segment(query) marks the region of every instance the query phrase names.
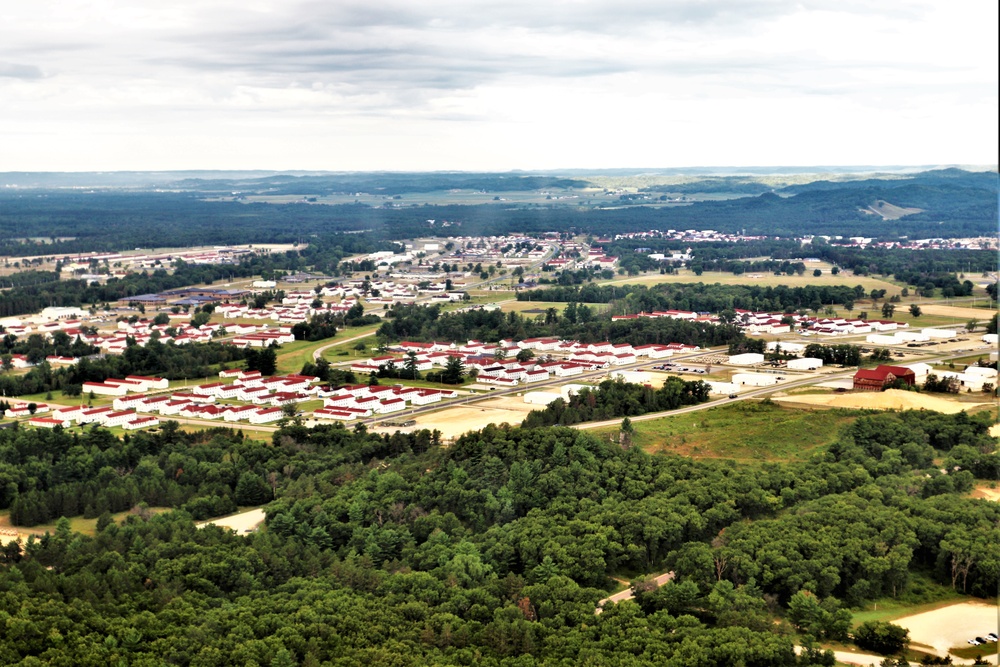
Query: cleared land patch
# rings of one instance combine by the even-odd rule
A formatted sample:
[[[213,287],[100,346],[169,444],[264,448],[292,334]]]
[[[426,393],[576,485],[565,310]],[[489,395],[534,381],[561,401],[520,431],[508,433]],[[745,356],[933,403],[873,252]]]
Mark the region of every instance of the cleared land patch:
[[[455,437],[469,431],[481,429],[491,423],[496,424],[507,423],[517,427],[530,411],[541,407],[524,403],[522,397],[502,397],[481,402],[471,406],[449,408],[414,418],[417,423],[416,428],[438,429],[445,438]]]
[[[945,316],[968,320],[975,319],[984,322],[991,317],[990,312],[980,308],[954,306],[935,304],[928,304],[920,306],[923,313],[933,315]]]
[[[867,292],[873,289],[887,289],[887,296],[900,293],[901,287],[891,282],[874,277],[849,275],[844,272],[834,276],[830,272],[831,265],[824,263],[809,263],[804,275],[776,275],[768,272],[737,274],[726,272],[704,272],[700,277],[688,269],[681,269],[675,274],[649,274],[640,276],[614,279],[610,281],[601,281],[597,284],[620,285],[632,284],[645,285],[652,285],[664,283],[697,283],[731,285],[785,286],[790,287],[845,285],[851,287],[862,285]],[[823,269],[823,274],[817,278],[811,273],[817,268]],[[860,305],[856,305],[856,309],[860,311]]]
[[[967,641],[977,636],[982,636],[997,629],[997,606],[978,602],[963,602],[934,610],[896,619],[891,622],[909,630],[912,642],[933,648],[938,655],[944,657],[953,648],[967,648]],[[995,651],[997,646],[990,644],[980,648],[984,655]]]
[[[971,402],[961,402],[957,400],[900,390],[891,389],[883,392],[867,392],[848,394],[819,394],[793,395],[775,399],[778,402],[790,404],[795,403],[807,405],[843,408],[881,410],[932,410],[946,414],[953,414],[981,406],[989,406],[989,403]]]
[[[250,510],[226,517],[214,519],[196,524],[196,527],[201,528],[210,525],[215,525],[233,530],[239,534],[243,534],[252,532],[265,521],[265,513],[263,509],[259,508],[255,508]]]
[[[974,498],[983,499],[995,502],[1000,502],[1000,489],[993,488],[986,486],[979,486],[974,489],[970,495]]]
[[[908,207],[901,207],[882,200],[877,200],[875,203],[861,210],[879,215],[884,220],[896,220],[906,216],[922,212],[924,209]]]

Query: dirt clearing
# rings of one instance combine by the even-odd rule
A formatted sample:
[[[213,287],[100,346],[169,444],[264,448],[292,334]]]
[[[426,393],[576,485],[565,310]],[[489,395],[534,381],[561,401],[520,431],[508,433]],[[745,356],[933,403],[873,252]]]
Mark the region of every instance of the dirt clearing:
[[[1000,490],[989,487],[977,487],[971,492],[971,497],[980,499],[984,499],[996,502],[1000,502]]]
[[[912,642],[932,647],[939,656],[944,657],[951,648],[968,648],[967,641],[977,636],[985,636],[988,632],[997,632],[997,606],[983,603],[965,602],[926,612],[893,620],[893,624],[909,629]],[[984,654],[995,651],[995,645],[989,645]]]
[[[491,423],[495,424],[506,423],[517,426],[531,410],[543,407],[526,404],[521,397],[504,397],[481,402],[474,406],[450,408],[416,418],[418,428],[439,429],[445,438],[455,437],[471,430],[479,430]]]
[[[263,509],[259,508],[229,516],[196,524],[196,527],[201,528],[210,525],[216,525],[221,527],[228,528],[239,534],[244,534],[252,532],[258,528],[265,520],[265,513]]]
[[[900,390],[891,389],[883,392],[862,392],[849,394],[809,395],[798,395],[774,399],[780,403],[795,403],[842,408],[899,410],[931,410],[947,414],[953,414],[988,403],[961,402],[933,396]]]

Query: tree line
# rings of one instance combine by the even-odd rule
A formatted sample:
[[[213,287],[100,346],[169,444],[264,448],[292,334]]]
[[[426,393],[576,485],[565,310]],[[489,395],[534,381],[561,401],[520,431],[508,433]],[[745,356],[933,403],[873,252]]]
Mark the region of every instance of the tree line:
[[[718,324],[661,318],[621,321],[613,321],[609,313],[596,314],[585,304],[570,303],[561,313],[552,307],[532,318],[513,312],[506,313],[475,308],[443,314],[438,304],[428,307],[394,304],[377,333],[378,338],[386,343],[400,340],[465,342],[469,340],[494,341],[501,339],[521,340],[534,337],[555,337],[587,343],[602,341],[617,343],[627,342],[634,345],[680,343],[707,347],[727,344],[746,338],[738,326],[730,324]]]
[[[594,389],[584,388],[570,394],[568,400],[559,398],[548,404],[544,409],[531,411],[521,423],[524,428],[533,428],[560,425],[568,426],[576,423],[642,415],[647,413],[671,410],[687,405],[702,403],[709,399],[709,386],[703,381],[686,381],[676,376],[669,376],[658,390],[646,385],[615,380],[605,380]]]

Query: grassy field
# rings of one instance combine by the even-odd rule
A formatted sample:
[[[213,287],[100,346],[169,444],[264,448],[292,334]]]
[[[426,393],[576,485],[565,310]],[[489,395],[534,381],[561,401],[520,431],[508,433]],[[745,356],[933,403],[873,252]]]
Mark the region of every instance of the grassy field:
[[[914,571],[910,573],[910,582],[907,592],[897,598],[887,597],[868,602],[863,609],[854,611],[852,621],[855,627],[867,621],[888,621],[936,609],[953,604],[970,600],[969,596],[962,595],[951,588],[932,579],[929,573]]]
[[[775,275],[770,273],[736,275],[728,272],[704,272],[700,277],[688,269],[681,269],[675,274],[650,274],[632,277],[618,277],[608,281],[600,281],[600,284],[636,284],[651,285],[665,283],[698,283],[730,285],[749,285],[798,287],[807,285],[822,286],[844,285],[852,287],[860,284],[867,291],[873,289],[887,289],[887,296],[899,293],[902,287],[893,282],[870,276],[855,276],[842,272],[836,276],[828,272],[829,265],[822,264],[810,265],[806,272],[800,276]],[[824,273],[818,277],[811,275],[814,268],[824,268]]]
[[[772,404],[742,401],[699,412],[634,423],[635,430],[634,443],[651,452],[678,454],[698,458],[721,458],[749,461],[788,461],[803,460],[816,451],[833,442],[841,428],[853,422],[861,412],[844,410],[814,411],[787,408]],[[600,437],[617,437],[618,427],[593,430]]]
[[[336,345],[324,352],[323,357],[331,361],[347,361],[351,357],[363,358],[368,353],[356,352],[354,348],[359,342],[363,342],[370,348],[374,343],[374,334],[380,324],[355,328],[348,328],[338,331],[336,338],[330,338],[319,341],[296,341],[282,345],[277,354],[277,374],[299,373],[305,363],[313,361],[313,353],[318,349],[336,342],[337,338],[350,339],[363,335],[371,335],[371,339],[366,338]]]
[[[278,351],[276,357],[276,374],[283,374],[297,373],[301,371],[304,364],[313,361],[313,351],[330,343],[329,338],[321,341],[297,341],[283,344]]]
[[[0,514],[0,528],[14,528],[23,534],[30,534],[43,535],[47,532],[55,533],[57,523],[41,524],[30,527],[15,527],[10,523],[9,510],[2,510]],[[96,535],[96,528],[97,518],[88,519],[80,516],[70,518],[71,529],[76,532],[91,536]],[[111,515],[117,524],[122,522],[132,513],[131,509]],[[152,513],[157,514],[171,511],[171,508],[163,507],[153,507],[147,509]]]

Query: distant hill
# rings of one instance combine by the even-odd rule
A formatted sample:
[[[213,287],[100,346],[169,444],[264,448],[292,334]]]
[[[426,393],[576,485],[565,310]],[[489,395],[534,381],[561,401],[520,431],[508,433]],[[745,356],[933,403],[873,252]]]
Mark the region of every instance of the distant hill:
[[[191,178],[168,183],[167,187],[183,190],[210,193],[227,193],[234,192],[276,195],[325,195],[362,193],[386,195],[462,190],[491,192],[578,188],[588,187],[589,183],[583,180],[537,175],[482,173],[354,173],[356,174],[302,176],[278,175],[249,179],[234,178],[222,179]]]
[[[536,174],[317,174],[256,175],[252,178],[185,178],[155,189],[136,186],[117,189],[55,188],[51,183],[69,181],[55,174],[48,189],[0,188],[0,255],[42,254],[157,246],[307,241],[311,236],[363,231],[375,240],[397,240],[431,234],[467,235],[569,231],[603,236],[654,229],[704,229],[786,237],[816,234],[877,237],[881,239],[984,236],[997,233],[997,173],[945,169],[919,173],[818,181],[778,188],[736,175],[697,177],[685,181],[692,192],[745,190],[748,195],[694,202],[684,206],[664,206],[660,199],[627,201],[606,197],[607,205],[581,205],[579,198],[523,204],[498,203],[387,206],[362,204],[233,202],[231,192],[265,191],[269,193],[338,192],[399,193],[459,189],[489,192],[587,187],[586,180]],[[41,246],[24,246],[22,238],[75,238]],[[210,192],[225,193],[224,201],[205,201]],[[432,220],[447,221],[448,226],[433,226]]]

